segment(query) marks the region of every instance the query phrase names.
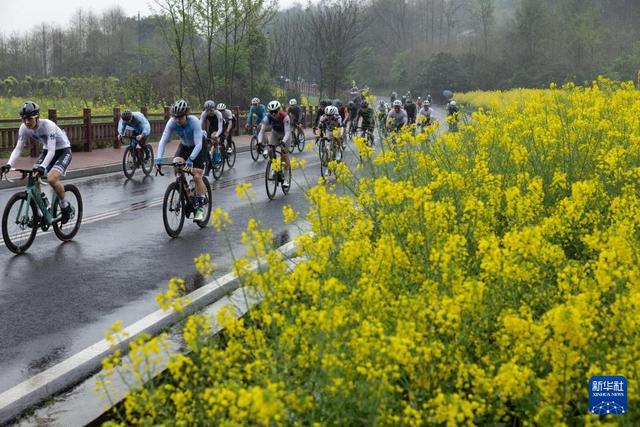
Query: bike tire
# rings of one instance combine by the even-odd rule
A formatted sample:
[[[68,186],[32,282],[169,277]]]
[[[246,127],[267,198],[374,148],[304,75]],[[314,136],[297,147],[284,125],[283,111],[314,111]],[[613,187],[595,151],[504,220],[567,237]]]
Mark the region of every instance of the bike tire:
[[[62,224],[60,220],[53,223],[53,230],[58,239],[65,242],[72,240],[79,230],[82,221],[83,211],[83,207],[82,198],[80,192],[76,186],[72,184],[66,184],[64,187],[66,197],[75,213],[74,217],[70,219],[68,223]],[[53,207],[52,214],[55,219],[58,215],[58,210],[60,207],[58,199]],[[68,196],[73,195],[75,202]]]
[[[204,219],[200,221],[196,221],[196,224],[201,228],[206,228],[208,225],[211,217],[212,207],[212,191],[211,186],[207,178],[203,176],[203,181],[206,188],[206,193],[207,199]]]
[[[229,168],[233,168],[235,164],[236,160],[236,156],[237,154],[235,142],[231,140],[230,140],[228,141],[227,142],[227,151],[230,146],[232,149],[232,153],[225,153],[226,155],[226,162]]]
[[[289,192],[291,187],[292,171],[290,165],[287,168],[287,172],[283,179],[288,185],[288,186],[281,185],[282,190],[285,195]],[[283,165],[284,168],[287,165]]]
[[[214,145],[211,150],[210,154],[212,166],[212,176],[216,181],[220,179],[223,173],[226,161],[223,157],[223,153],[219,151],[221,150],[219,145]],[[215,156],[216,152],[220,155],[220,159],[217,163],[215,160]]]
[[[167,188],[163,200],[163,221],[166,232],[170,237],[175,238],[179,235],[183,227],[185,219],[185,208],[180,189],[176,183],[177,182],[171,182]],[[177,220],[174,225],[173,222]]]
[[[298,127],[297,132],[297,143],[298,151],[301,152],[304,150],[306,139],[304,132],[300,129]]]
[[[122,166],[124,174],[127,179],[131,179],[135,172],[136,167],[132,149],[130,146],[125,149],[125,151],[123,155]]]
[[[330,173],[329,168],[329,161],[330,157],[329,154],[329,150],[327,146],[326,141],[321,140],[319,149],[320,155],[320,159],[321,177],[327,179]]]
[[[278,185],[278,178],[275,172],[273,179],[269,179],[272,171],[271,166],[273,161],[269,158],[267,162],[265,173],[265,184],[267,195],[270,200],[274,200]]]
[[[20,192],[13,195],[8,202],[4,210],[2,220],[2,232],[4,241],[7,248],[13,253],[18,254],[25,252],[31,245],[34,241],[38,226],[38,221],[37,208],[34,200],[31,200],[27,216],[23,221],[22,227],[30,228],[27,233],[21,232],[12,236],[9,229],[9,224],[11,213],[11,209],[17,202],[21,203],[16,214],[16,218],[23,205],[27,199],[27,194],[24,192]],[[16,238],[22,235],[27,239],[20,243]],[[31,226],[28,225],[31,221]]]
[[[153,149],[151,145],[147,143],[143,148],[143,156],[142,169],[145,176],[149,176],[153,170],[154,158],[154,154]]]
[[[250,146],[250,148],[251,156],[254,162],[258,160],[260,153],[260,148],[258,143],[258,139],[255,135],[251,137]]]

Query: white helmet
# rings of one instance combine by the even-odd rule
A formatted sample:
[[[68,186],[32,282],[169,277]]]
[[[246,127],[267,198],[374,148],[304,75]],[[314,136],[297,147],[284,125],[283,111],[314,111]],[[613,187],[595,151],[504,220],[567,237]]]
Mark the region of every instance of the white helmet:
[[[259,98],[255,97],[251,100],[251,104],[256,105],[260,104],[260,102]]]
[[[223,103],[219,103],[216,108],[217,110],[222,111],[227,109],[226,105]]]
[[[424,101],[423,106],[429,107],[431,104],[429,101]]]
[[[338,108],[332,105],[330,105],[325,108],[325,114],[328,115],[334,115],[338,114]]]
[[[385,102],[384,105],[385,108],[388,109],[390,108],[389,104]]]
[[[456,102],[457,101],[451,100],[449,103],[450,105],[455,106],[457,105]]]
[[[275,111],[279,110],[281,106],[280,102],[276,100],[270,101],[267,107],[268,111],[272,112]]]
[[[396,100],[393,102],[393,106],[395,107],[397,106],[402,107],[402,101],[400,100]]]
[[[294,97],[293,99],[290,99],[289,104],[290,105],[297,105],[297,101]]]

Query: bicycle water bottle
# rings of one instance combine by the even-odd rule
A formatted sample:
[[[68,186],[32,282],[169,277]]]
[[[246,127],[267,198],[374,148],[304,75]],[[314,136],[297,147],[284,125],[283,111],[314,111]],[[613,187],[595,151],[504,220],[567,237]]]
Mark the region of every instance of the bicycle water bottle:
[[[219,150],[216,150],[215,154],[214,158],[215,156],[215,162],[220,162],[221,160],[221,154]]]
[[[189,191],[190,195],[194,195],[195,193],[195,183],[194,179],[190,179],[189,184]]]
[[[46,208],[48,208],[50,204],[49,203],[48,199],[45,193],[43,192],[41,192],[41,197],[44,203]]]

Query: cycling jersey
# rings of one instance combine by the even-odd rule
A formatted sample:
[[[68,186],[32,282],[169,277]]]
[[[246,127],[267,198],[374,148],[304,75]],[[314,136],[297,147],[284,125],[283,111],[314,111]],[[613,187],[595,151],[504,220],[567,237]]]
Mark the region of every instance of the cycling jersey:
[[[8,164],[13,166],[14,162],[20,157],[21,151],[26,143],[32,138],[42,143],[43,150],[47,150],[47,154],[40,164],[46,169],[55,155],[56,150],[60,150],[71,146],[70,142],[65,132],[58,127],[56,123],[47,119],[38,119],[38,126],[34,129],[29,129],[23,122],[19,129],[17,142],[8,162]]]
[[[421,108],[418,114],[420,116],[424,116],[427,120],[427,122],[430,122],[432,114],[432,110],[428,107],[424,107],[422,108]]]
[[[406,111],[405,112],[402,108],[400,111],[396,112],[393,108],[388,114],[386,120],[387,124],[388,123],[393,120],[393,124],[395,127],[399,127],[408,123],[408,119]]]
[[[196,116],[192,115],[188,115],[186,124],[183,126],[178,125],[174,117],[170,118],[166,125],[159,143],[156,161],[160,162],[164,152],[164,148],[167,142],[169,142],[171,135],[175,132],[181,139],[181,145],[188,147],[194,147],[192,152],[189,158],[193,161],[197,158],[202,148],[203,136],[203,132],[201,128],[200,122]]]
[[[218,111],[214,110],[212,116],[208,116],[208,112],[206,110],[202,112],[200,117],[201,129],[206,131],[209,138],[216,131],[215,137],[218,138],[222,133],[224,129],[223,122],[222,114]]]
[[[324,114],[319,118],[318,128],[332,132],[336,128],[342,126],[342,117],[338,114],[329,116]]]
[[[253,123],[252,119],[254,114],[256,115],[256,124],[260,124],[263,119],[266,115],[267,114],[265,106],[263,104],[259,104],[257,107],[253,105],[250,107],[249,112],[247,117],[247,121],[248,125]]]
[[[296,125],[300,123],[302,112],[300,107],[296,105],[294,106],[290,106],[288,109],[288,113],[290,114],[290,118],[294,120],[292,124]]]
[[[118,124],[118,132],[120,135],[124,135],[126,127],[130,127],[135,131],[137,135],[141,135],[146,136],[150,135],[151,129],[150,124],[146,117],[140,112],[133,112],[131,121],[125,122],[121,117]]]
[[[271,114],[267,114],[263,119],[260,124],[260,130],[258,135],[258,139],[259,143],[262,143],[266,126],[271,125],[273,133],[277,133],[282,135],[283,143],[287,144],[289,140],[290,136],[290,119],[287,113],[283,111],[279,111],[275,117]]]
[[[373,112],[371,108],[366,108],[368,109],[361,109],[358,113],[357,118],[361,117],[362,119],[360,127],[364,129],[373,129],[374,127],[374,119]],[[356,118],[356,122],[357,124],[357,120]]]

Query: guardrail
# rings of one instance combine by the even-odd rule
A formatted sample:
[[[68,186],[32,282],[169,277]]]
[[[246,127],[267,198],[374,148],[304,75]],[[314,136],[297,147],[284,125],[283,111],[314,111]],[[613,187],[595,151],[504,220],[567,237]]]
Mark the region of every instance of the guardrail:
[[[117,125],[120,118],[121,110],[115,107],[112,114],[93,115],[90,108],[83,109],[82,115],[72,116],[58,116],[57,109],[48,109],[47,118],[55,122],[66,132],[74,151],[92,151],[97,144],[110,144],[115,148],[120,148],[120,143],[117,139]],[[16,126],[0,127],[0,152],[7,152],[13,150],[18,137],[18,132],[21,121],[17,119],[0,119],[0,125],[7,124]],[[151,134],[159,137],[170,117],[170,107],[166,106],[163,111],[149,112],[146,106],[139,109],[148,119],[151,126]],[[241,110],[239,106],[234,106],[230,108],[237,118],[234,132],[237,136],[244,131],[247,115],[247,109]],[[306,106],[301,106],[304,115],[303,126],[311,126],[316,107]],[[40,153],[40,144],[31,141],[30,148],[30,157],[38,157]]]

